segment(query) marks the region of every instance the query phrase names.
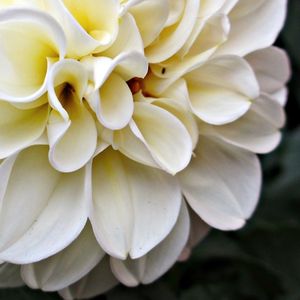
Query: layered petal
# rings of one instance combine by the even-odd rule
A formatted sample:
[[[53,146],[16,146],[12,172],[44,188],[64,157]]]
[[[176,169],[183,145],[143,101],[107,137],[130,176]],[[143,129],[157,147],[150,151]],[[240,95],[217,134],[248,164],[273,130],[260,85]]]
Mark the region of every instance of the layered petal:
[[[286,16],[287,2],[286,0],[254,0],[250,2],[246,0],[241,0],[229,5],[232,6],[235,4],[229,15],[230,19],[231,27],[230,33],[227,42],[222,45],[215,55],[234,54],[242,56],[259,49],[265,48],[272,45],[277,37],[283,25]]]
[[[87,220],[87,202],[91,196],[84,169],[71,174],[60,174],[49,165],[46,146],[33,146],[23,151],[17,156],[8,159],[9,164],[4,161],[0,168],[1,177],[8,178],[3,185],[1,193],[0,228],[0,259],[6,261],[19,264],[25,264],[35,262],[46,258],[60,251],[67,246],[79,235]]]
[[[64,58],[66,45],[65,36],[60,26],[52,17],[45,13],[36,10],[21,8],[15,8],[0,11],[0,41],[1,45],[0,54],[0,99],[17,103],[30,102],[35,100],[45,93],[46,89],[46,82],[50,67],[50,59],[60,59]]]
[[[126,259],[129,254],[131,258],[138,258],[144,255],[164,239],[169,233],[173,227],[177,219],[180,207],[181,199],[181,194],[175,178],[159,170],[144,166],[127,159],[116,151],[108,149],[95,158],[93,164],[93,205],[91,209],[90,217],[97,240],[105,251],[112,256],[122,259]]]
[[[64,289],[59,291],[61,297],[66,300],[81,299],[89,299],[98,295],[102,294],[106,292],[118,284],[117,280],[112,273],[110,267],[109,258],[105,257],[95,268],[84,277],[80,280],[72,285]]]
[[[171,174],[175,174],[186,167],[191,159],[192,151],[192,140],[185,126],[173,115],[166,110],[154,105],[147,103],[137,102],[135,105],[135,110],[133,116],[133,120],[130,125],[132,131],[145,145],[151,154],[156,163],[164,170]]]
[[[111,258],[111,267],[114,274],[121,283],[131,287],[138,285],[139,283],[150,284],[161,276],[167,271],[168,271],[178,258],[188,239],[190,224],[188,211],[185,203],[183,203],[181,209],[176,225],[168,236],[164,240],[145,256],[135,260],[129,258],[124,261],[115,258]]]
[[[232,122],[245,114],[250,107],[251,101],[259,96],[259,87],[254,73],[248,64],[242,59],[236,56],[224,56],[210,61],[201,67],[189,73],[185,76],[188,85],[191,105],[193,112],[202,120],[210,124],[219,125]]]
[[[20,266],[7,263],[2,263],[4,264],[0,264],[0,288],[15,288],[23,286],[24,284],[20,274]]]
[[[179,179],[183,193],[187,201],[194,211],[208,224],[213,227],[224,230],[233,230],[242,227],[253,212],[257,204],[260,190],[261,180],[261,171],[258,159],[255,154],[249,152],[215,139],[201,137],[201,142],[195,151],[195,156],[188,168],[179,174]]]
[[[10,104],[6,102],[0,102],[0,158],[4,158],[28,146],[38,138],[40,137],[45,130],[49,112],[48,105],[46,104],[36,108],[25,110],[21,110]]]
[[[64,172],[71,172],[81,168],[91,159],[96,149],[97,141],[97,131],[94,119],[86,107],[82,100],[83,95],[86,89],[88,77],[87,73],[80,63],[74,60],[65,60],[53,66],[48,85],[48,92],[49,102],[53,109],[50,114],[47,128],[50,147],[49,155],[49,159],[52,165],[58,170]]]
[[[39,262],[22,266],[21,274],[23,279],[28,286],[35,289],[39,288],[45,291],[56,291],[65,288],[79,280],[90,272],[100,261],[104,257],[105,253],[100,247],[95,238],[90,225],[87,225],[76,240],[66,248],[57,254]]]

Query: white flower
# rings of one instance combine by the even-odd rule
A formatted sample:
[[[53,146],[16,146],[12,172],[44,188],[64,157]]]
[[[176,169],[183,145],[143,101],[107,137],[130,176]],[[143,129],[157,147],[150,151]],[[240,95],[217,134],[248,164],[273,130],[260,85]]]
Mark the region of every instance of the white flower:
[[[128,286],[151,283],[164,273],[178,260],[186,260],[195,244],[205,236],[211,227],[223,230],[240,229],[252,214],[257,204],[261,185],[261,169],[256,153],[266,153],[274,149],[280,141],[280,129],[285,123],[283,108],[287,93],[285,85],[290,76],[289,63],[284,51],[271,46],[284,23],[286,0],[239,0],[130,0],[126,1],[110,0],[65,1],[59,0],[2,0],[0,7],[0,177],[0,286],[20,286],[24,281],[28,286],[46,291],[58,291],[66,299],[88,298],[104,292],[120,282]]]

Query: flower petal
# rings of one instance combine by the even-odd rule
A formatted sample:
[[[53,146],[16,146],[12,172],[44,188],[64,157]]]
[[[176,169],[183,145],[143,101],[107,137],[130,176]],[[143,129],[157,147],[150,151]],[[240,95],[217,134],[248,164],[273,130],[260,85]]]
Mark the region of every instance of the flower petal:
[[[156,163],[163,169],[171,174],[175,174],[186,167],[191,159],[192,151],[192,140],[186,128],[177,118],[167,111],[154,105],[140,102],[141,103],[135,103],[135,109],[132,122],[130,124],[131,129],[136,136],[146,145]]]
[[[158,245],[145,256],[135,260],[129,258],[125,261],[119,260],[115,258],[111,258],[111,267],[114,274],[122,283],[128,286],[135,286],[141,283],[146,284],[150,284],[170,269],[172,265],[176,262],[188,239],[190,226],[189,214],[185,203],[183,202],[177,222],[170,234]]]
[[[64,300],[83,299],[89,299],[106,292],[118,284],[117,279],[113,275],[111,271],[108,257],[105,257],[90,273],[80,280],[74,284],[58,292]]]
[[[48,116],[49,109],[47,104],[36,108],[26,110],[22,110],[18,109],[10,104],[5,102],[0,102],[0,158],[4,158],[30,145],[34,141],[41,136],[44,131],[46,127]]]
[[[285,117],[282,106],[267,95],[261,95],[252,105],[249,111],[240,119],[232,123],[221,126],[207,126],[202,123],[200,131],[204,134],[216,136],[226,142],[253,152],[258,153],[267,153],[271,151],[280,143],[281,135],[278,129],[284,125]]]
[[[167,174],[159,170],[141,165],[129,160],[117,152],[112,150],[107,150],[94,159],[93,168],[93,206],[90,217],[97,240],[105,251],[111,255],[125,260],[128,254],[133,258],[137,258],[143,256],[160,242],[168,235],[175,223],[178,216],[181,199],[181,194],[175,179]]]
[[[6,170],[11,172],[4,196],[1,200],[2,204],[0,214],[0,260],[6,261],[19,264],[25,264],[35,262],[46,258],[60,251],[71,243],[79,234],[85,225],[87,218],[87,202],[90,195],[87,186],[84,169],[72,174],[61,174],[52,169],[48,162],[47,153],[47,147],[43,146],[35,146],[21,152],[16,159],[15,163],[12,170]],[[10,222],[13,218],[14,222]]]
[[[56,291],[65,288],[74,283],[90,272],[100,261],[104,257],[105,253],[100,247],[95,238],[91,227],[88,224],[83,231],[75,241],[66,248],[57,254],[39,262],[33,264],[23,265],[21,271],[22,277],[26,284],[32,288],[39,289],[46,291]]]
[[[253,212],[256,206],[259,196],[261,181],[261,172],[259,162],[256,155],[236,147],[217,140],[202,137],[201,142],[195,152],[195,156],[188,168],[178,175],[184,195],[192,209],[207,223],[213,227],[224,230],[233,230],[242,227]]]
[[[255,0],[251,1],[241,0],[234,2],[238,2],[230,13],[231,28],[229,37],[227,42],[222,45],[215,55],[234,54],[242,56],[259,49],[265,48],[273,44],[283,25],[285,19],[287,6],[287,0]]]
[[[66,45],[65,36],[59,24],[49,15],[40,11],[22,8],[15,8],[0,11],[0,44],[1,42],[0,59],[1,68],[0,71],[0,99],[17,103],[24,102],[29,102],[35,100],[45,93],[49,66],[49,58],[63,59],[65,52]]]
[[[235,56],[225,56],[210,61],[203,66],[191,72],[185,76],[188,84],[190,96],[191,106],[195,114],[204,121],[210,124],[219,125],[231,122],[237,119],[247,112],[251,104],[250,100],[256,99],[259,95],[259,87],[254,74],[252,70],[245,60]]]
[[[290,65],[288,57],[285,51],[280,49],[276,47],[270,47],[265,49],[259,50],[249,54],[246,59],[252,67],[256,75],[261,88],[263,92],[268,93],[272,93],[276,92],[280,89],[282,89],[289,79],[291,74]]]

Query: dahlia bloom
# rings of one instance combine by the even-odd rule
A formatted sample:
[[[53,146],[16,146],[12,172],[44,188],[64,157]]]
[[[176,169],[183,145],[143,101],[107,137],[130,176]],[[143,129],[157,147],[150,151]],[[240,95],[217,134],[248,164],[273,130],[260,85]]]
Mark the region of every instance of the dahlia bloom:
[[[163,274],[178,260],[187,259],[193,247],[204,237],[211,227],[223,230],[235,230],[241,228],[257,206],[261,183],[261,169],[256,153],[267,153],[278,145],[285,120],[283,108],[287,94],[285,85],[290,75],[288,59],[284,51],[272,46],[285,20],[286,0],[85,0],[0,0],[0,7],[0,225],[0,287],[15,287],[23,284],[46,291],[58,291],[64,299],[89,298],[106,291],[120,282],[128,286],[151,283]]]

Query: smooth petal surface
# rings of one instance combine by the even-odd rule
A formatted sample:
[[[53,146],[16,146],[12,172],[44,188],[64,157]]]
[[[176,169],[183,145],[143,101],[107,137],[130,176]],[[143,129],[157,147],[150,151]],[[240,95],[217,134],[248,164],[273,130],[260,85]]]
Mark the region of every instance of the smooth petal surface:
[[[32,264],[22,266],[21,274],[23,279],[28,286],[35,289],[41,289],[45,291],[56,291],[65,288],[79,280],[91,271],[100,261],[104,257],[105,253],[100,247],[95,238],[91,227],[87,225],[78,238],[69,246],[57,254],[45,260]]]
[[[210,124],[219,125],[232,122],[245,114],[250,107],[251,101],[259,96],[259,87],[254,74],[247,62],[236,56],[225,56],[210,61],[206,64],[196,70],[191,72],[185,76],[188,84],[190,97],[191,106],[194,113],[202,120]]]
[[[54,170],[48,163],[47,151],[47,147],[43,146],[34,146],[23,151],[18,155],[12,169],[5,167],[3,176],[6,176],[5,172],[10,172],[10,176],[4,191],[0,193],[4,197],[1,199],[0,224],[0,234],[1,238],[0,251],[0,259],[18,264],[25,264],[35,262],[46,258],[60,251],[67,246],[78,236],[85,224],[87,219],[87,201],[89,201],[89,190],[86,182],[84,169],[71,174],[61,174]],[[3,165],[5,162],[1,164],[1,173]],[[14,222],[10,222],[13,218]]]
[[[280,49],[276,47],[270,47],[265,49],[256,51],[246,56],[246,59],[253,69],[256,75],[261,88],[263,92],[268,93],[273,93],[283,88],[289,79],[291,74],[289,59],[285,51]]]
[[[1,45],[0,56],[0,99],[15,102],[29,102],[35,100],[45,93],[46,89],[46,84],[49,67],[49,58],[61,59],[64,57],[66,45],[65,36],[59,24],[49,15],[40,11],[22,8],[14,8],[0,11],[0,41]]]
[[[185,245],[188,239],[190,224],[188,211],[185,203],[183,203],[181,209],[176,225],[168,236],[164,240],[145,256],[139,259],[134,260],[128,259],[126,261],[122,261],[115,258],[111,258],[111,267],[114,274],[120,282],[130,287],[138,285],[140,283],[147,284],[151,283],[167,272],[176,261]]]
[[[113,275],[111,271],[108,257],[105,257],[90,273],[77,282],[67,288],[64,289],[58,292],[62,298],[66,300],[81,299],[88,299],[104,293],[106,292],[118,284],[117,279]]]
[[[181,200],[181,194],[175,178],[159,170],[138,164],[128,159],[115,151],[108,149],[95,158],[93,164],[93,204],[90,217],[97,240],[105,251],[112,256],[122,259],[124,259],[129,255],[133,258],[138,258],[144,255],[152,249],[166,237],[174,226],[179,212]]]
[[[282,106],[267,95],[261,95],[254,103],[248,112],[241,118],[233,123],[220,126],[207,126],[202,123],[200,131],[206,135],[215,135],[226,142],[245,149],[255,153],[267,153],[271,151],[279,144],[281,137],[279,130],[285,123],[285,115]]]
[[[256,206],[259,196],[261,181],[261,171],[258,159],[256,155],[220,141],[201,137],[201,142],[195,152],[195,156],[188,168],[179,174],[179,179],[183,193],[187,201],[194,211],[208,224],[213,227],[224,230],[233,230],[242,227],[253,212]]]
[[[231,28],[228,41],[221,46],[215,55],[234,54],[243,56],[253,51],[271,46],[274,42],[282,27],[285,19],[287,6],[287,0],[254,0],[249,2],[248,0],[239,0],[229,15],[231,24]]]
[[[133,116],[133,122],[130,123],[131,129],[134,133],[147,147],[156,163],[164,170],[172,174],[175,174],[186,167],[191,159],[192,151],[192,140],[186,128],[177,118],[167,111],[154,105],[146,103],[135,103],[135,110]]]
[[[49,109],[47,104],[33,109],[23,110],[18,109],[10,104],[5,102],[0,102],[0,158],[4,158],[28,146],[38,138],[41,136],[45,129],[48,117],[48,113]]]

